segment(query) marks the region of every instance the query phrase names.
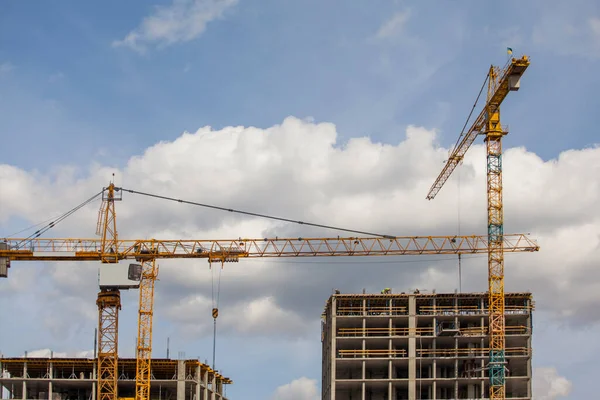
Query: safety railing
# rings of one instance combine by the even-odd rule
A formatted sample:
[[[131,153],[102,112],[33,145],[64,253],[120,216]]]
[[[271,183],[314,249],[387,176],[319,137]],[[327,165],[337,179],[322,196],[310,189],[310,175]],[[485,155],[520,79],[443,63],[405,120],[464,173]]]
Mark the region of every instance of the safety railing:
[[[338,316],[363,316],[364,314],[364,307],[360,306],[354,307],[345,307],[339,306],[336,308],[336,312]]]
[[[380,328],[338,328],[338,337],[359,337],[382,336],[407,336],[411,334],[422,336],[434,336],[434,328],[432,327],[415,328],[401,327],[394,327],[390,328],[386,327]]]
[[[435,330],[433,327],[409,328],[405,327],[386,327],[366,328],[359,327],[355,328],[338,328],[337,337],[379,337],[402,336],[416,335],[417,336],[434,336]],[[458,333],[462,336],[484,336],[488,335],[488,327],[471,327],[467,328],[462,328],[458,329]],[[505,326],[505,333],[508,335],[521,335],[530,333],[530,328],[522,324],[517,326]]]
[[[461,328],[459,331],[461,336],[486,336],[489,330],[488,327],[471,327],[469,328]],[[517,335],[526,334],[530,333],[530,328],[521,324],[520,326],[505,326],[505,334],[510,335]]]
[[[338,358],[379,358],[402,357],[406,357],[408,351],[404,349],[395,349],[391,350],[387,349],[377,349],[363,350],[358,349],[354,350],[338,350]]]
[[[489,356],[490,348],[451,348],[449,349],[416,349],[416,353],[417,357],[437,357],[435,358],[449,357],[453,358],[458,357],[485,357]],[[531,356],[531,349],[524,347],[513,347],[511,348],[505,348],[505,356]]]
[[[433,305],[431,306],[419,306],[417,310],[417,315],[438,315],[436,316],[445,315],[486,315],[490,312],[488,308],[481,308],[477,306],[443,306]],[[528,315],[533,308],[533,306],[505,306],[505,315]]]
[[[376,315],[407,315],[408,311],[408,308],[403,306],[393,306],[371,307],[358,306],[354,307],[348,306],[338,306],[336,309],[336,314],[339,316],[362,316],[367,315],[371,316]]]
[[[404,306],[376,306],[374,307],[372,306],[364,308],[367,315],[403,315],[407,314],[408,308]]]

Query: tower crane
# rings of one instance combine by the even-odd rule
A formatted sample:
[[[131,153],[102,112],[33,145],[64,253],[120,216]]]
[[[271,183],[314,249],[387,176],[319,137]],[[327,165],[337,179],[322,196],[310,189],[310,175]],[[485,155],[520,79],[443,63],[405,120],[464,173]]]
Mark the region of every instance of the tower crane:
[[[505,341],[504,254],[507,250],[505,244],[502,188],[502,137],[508,133],[500,123],[500,105],[510,91],[517,91],[520,86],[520,79],[531,62],[526,55],[519,58],[513,58],[502,68],[492,65],[487,76],[487,100],[478,117],[466,132],[462,132],[441,172],[433,184],[426,198],[430,200],[435,197],[454,170],[463,159],[466,153],[478,135],[485,135],[487,155],[488,263],[490,360],[489,365],[489,373],[490,387],[489,398],[493,400],[505,399]]]
[[[281,238],[214,240],[160,240],[154,239],[124,240],[117,237],[115,203],[120,198],[115,194],[121,190],[111,183],[104,191],[98,226],[101,239],[50,239],[34,238],[22,239],[12,238],[0,242],[0,277],[6,277],[11,261],[92,261],[115,264],[121,260],[134,260],[140,263],[130,265],[130,278],[140,279],[139,298],[136,381],[136,400],[148,400],[150,396],[150,380],[154,287],[158,274],[157,259],[206,259],[210,262],[237,262],[243,258],[294,257],[322,257],[426,255],[487,253],[489,248],[488,238],[484,236],[402,236],[315,238]],[[121,304],[118,290],[100,290],[97,302],[99,310],[98,400],[117,400],[118,314]],[[503,235],[503,245],[506,252],[533,252],[539,250],[539,246],[525,234]]]

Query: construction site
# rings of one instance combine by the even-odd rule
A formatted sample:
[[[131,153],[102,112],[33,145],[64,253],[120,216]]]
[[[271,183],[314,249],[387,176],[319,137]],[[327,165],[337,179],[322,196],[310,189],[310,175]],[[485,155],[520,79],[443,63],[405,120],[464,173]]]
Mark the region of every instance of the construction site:
[[[388,288],[377,294],[335,293],[328,299],[322,317],[322,400],[508,399],[531,400],[533,294],[504,292],[504,253],[538,252],[538,244],[526,234],[504,232],[502,185],[502,138],[508,133],[500,122],[500,106],[508,93],[519,89],[521,77],[529,65],[529,57],[512,58],[502,67],[491,67],[486,78],[487,92],[485,104],[468,129],[464,129],[426,198],[432,201],[478,136],[484,136],[487,152],[487,231],[486,235],[402,236],[373,233],[368,236],[309,238],[270,238],[218,240],[185,238],[173,240],[122,238],[117,235],[116,205],[125,193],[207,208],[204,204],[116,186],[113,182],[92,197],[29,237],[0,239],[0,277],[9,278],[9,268],[18,268],[19,261],[98,262],[101,267],[97,300],[98,316],[97,357],[90,359],[58,358],[0,358],[0,387],[2,399],[95,400],[193,400],[226,399],[226,387],[234,382],[234,378],[222,376],[214,367],[196,360],[152,359],[152,335],[155,285],[158,277],[158,259],[204,259],[217,268],[249,258],[326,257],[384,257],[445,255],[487,254],[488,292],[478,293],[421,293],[417,291],[394,293]],[[97,199],[102,200],[97,222],[97,239],[72,238],[62,239],[45,238],[44,233],[73,212]],[[120,290],[139,290],[138,327],[135,359],[120,359],[118,350]],[[208,207],[316,227],[334,227],[213,206]],[[219,309],[213,306],[212,317],[216,326]],[[354,234],[365,232],[343,229]]]

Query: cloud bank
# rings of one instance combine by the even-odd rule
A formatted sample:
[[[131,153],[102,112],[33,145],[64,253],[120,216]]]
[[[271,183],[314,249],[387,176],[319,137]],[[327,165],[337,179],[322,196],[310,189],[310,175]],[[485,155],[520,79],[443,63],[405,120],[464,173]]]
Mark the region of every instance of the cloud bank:
[[[238,0],[173,0],[172,4],[166,7],[157,6],[152,14],[144,18],[138,27],[130,32],[121,40],[113,41],[113,47],[128,47],[134,50],[142,52],[146,50],[148,46],[155,45],[159,47],[164,47],[181,42],[187,42],[197,38],[205,31],[208,23],[222,17],[225,11],[237,4]]]
[[[302,377],[287,384],[278,387],[270,400],[316,400],[320,398],[320,394],[319,394],[316,381],[305,377]]]
[[[13,227],[15,220],[36,223],[55,216],[100,190],[115,172],[118,186],[211,204],[308,221],[399,235],[452,235],[458,233],[458,213],[461,234],[486,234],[485,147],[475,144],[457,174],[432,202],[424,198],[449,152],[437,145],[435,131],[412,126],[394,143],[379,143],[365,136],[339,143],[335,125],[288,117],[280,125],[264,128],[236,126],[215,130],[207,126],[184,134],[172,142],[159,142],[130,159],[122,170],[94,163],[83,170],[66,165],[45,171],[29,171],[9,165],[0,165],[2,225]],[[505,232],[529,232],[541,243],[540,253],[506,255],[506,287],[508,291],[532,290],[539,310],[557,321],[574,326],[598,323],[600,312],[592,306],[599,301],[600,217],[593,211],[600,198],[600,186],[595,178],[600,174],[600,147],[566,151],[554,159],[546,161],[524,148],[507,149],[504,156]],[[417,288],[449,292],[458,287],[455,258],[426,256],[421,258],[243,260],[222,270],[219,334],[232,337],[318,338],[318,320],[325,301],[335,287],[344,292],[376,292],[387,286],[399,291]],[[16,310],[24,303],[23,312],[38,320],[55,338],[72,338],[96,323],[97,265],[56,263],[25,270],[15,262],[8,280],[0,282],[7,291],[0,294]],[[127,195],[116,207],[120,238],[211,239],[246,237],[337,236],[338,232],[320,230]],[[156,291],[156,325],[170,323],[179,335],[209,336],[212,323],[211,271],[205,261],[162,261]],[[87,237],[94,235],[98,203],[84,209],[51,231],[52,236]],[[487,287],[486,257],[464,257],[462,290],[485,291]],[[39,288],[17,302],[14,298],[15,289],[29,285]],[[135,293],[124,299],[124,309],[137,309]],[[42,340],[34,335],[30,341]]]
[[[534,370],[533,384],[533,393],[536,400],[554,400],[564,398],[570,394],[572,386],[572,383],[566,378],[560,375],[556,369],[551,367],[541,367]]]

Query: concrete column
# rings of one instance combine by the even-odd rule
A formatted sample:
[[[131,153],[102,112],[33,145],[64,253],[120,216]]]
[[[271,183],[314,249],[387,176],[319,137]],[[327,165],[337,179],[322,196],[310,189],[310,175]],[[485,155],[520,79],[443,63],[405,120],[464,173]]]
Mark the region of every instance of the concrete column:
[[[97,391],[96,387],[97,381],[97,371],[96,373],[97,362],[94,362],[93,365],[93,369],[92,376],[93,380],[92,385],[92,400],[96,400]]]
[[[485,392],[485,379],[481,381],[480,386],[480,393],[482,397],[486,396],[489,394]]]
[[[53,373],[53,364],[51,361],[49,364],[49,377],[50,379],[48,385],[48,400],[52,400],[53,389],[52,385]]]
[[[203,400],[208,400],[208,382],[209,374],[207,370],[204,375],[204,391],[203,389],[204,395],[202,399]]]
[[[392,388],[392,369],[393,371],[392,363],[395,356],[392,356],[393,345],[392,340],[392,329],[393,325],[391,315],[392,315],[390,307],[389,312],[390,317],[388,320],[388,335],[387,333],[388,339],[388,372],[387,379],[389,379],[388,388],[388,399],[393,399],[393,394],[394,392]],[[391,300],[388,300],[391,308]]]
[[[216,374],[213,374],[211,380],[211,400],[216,400]]]
[[[217,392],[216,390],[219,399],[222,399],[223,397],[223,386],[222,381],[219,380],[216,385],[217,387]]]
[[[361,395],[361,400],[365,400],[366,398],[366,382],[364,381],[366,378],[366,361],[363,360],[361,363],[362,367],[362,377],[361,377],[363,381],[361,387],[362,392]],[[362,320],[363,336],[366,336],[366,318],[363,316]],[[362,339],[362,347],[363,353],[366,349],[366,339]],[[362,301],[365,302],[365,300]]]
[[[185,400],[185,377],[186,379],[185,372],[185,360],[178,360],[177,367],[177,395],[176,399],[179,400]]]
[[[337,343],[336,339],[337,335],[337,330],[336,326],[337,318],[337,298],[334,296],[332,299],[332,305],[331,334],[331,351],[330,355],[331,359],[331,371],[330,400],[335,400],[336,384],[336,370],[337,348]],[[364,307],[364,299],[363,301],[363,309]]]
[[[416,295],[409,295],[409,322],[408,320],[409,327],[408,350],[408,369],[409,367],[408,376],[409,380],[408,385],[408,400],[416,400]]]
[[[526,327],[528,328],[527,339],[527,348],[532,350],[532,341],[533,325],[532,306],[532,302],[531,297],[526,303],[527,308],[527,312]],[[532,399],[532,356],[530,355],[527,359],[527,375],[528,379],[527,392],[527,396]]]
[[[0,378],[4,378],[4,371],[2,363],[2,361],[1,361],[3,356],[4,355],[0,354]],[[4,394],[4,388],[5,388],[1,383],[0,386],[0,398],[3,398]]]
[[[196,368],[195,375],[196,386],[195,395],[195,400],[200,400],[201,398],[201,384],[202,380],[201,375],[201,366],[197,366]]]
[[[22,384],[22,398],[23,400],[27,399],[27,387],[26,383],[27,377],[27,363],[28,362],[24,361],[23,370],[23,376],[24,380]]]
[[[437,363],[435,357],[432,366],[432,376],[433,380],[432,389],[432,395],[431,399],[436,400],[437,392],[437,387],[436,383],[437,377]],[[435,313],[434,314],[433,321],[434,337],[432,341],[432,348],[433,350],[437,349],[437,319]],[[437,305],[436,298],[433,298],[434,305]]]
[[[458,362],[458,358],[455,358],[454,364],[455,364],[454,373],[454,378],[456,379],[454,383],[454,398],[458,400],[458,379],[457,381],[458,375],[458,366],[459,368]],[[454,346],[456,350],[458,347],[458,340],[456,339],[454,341],[455,343]],[[455,357],[457,353],[455,351]]]

